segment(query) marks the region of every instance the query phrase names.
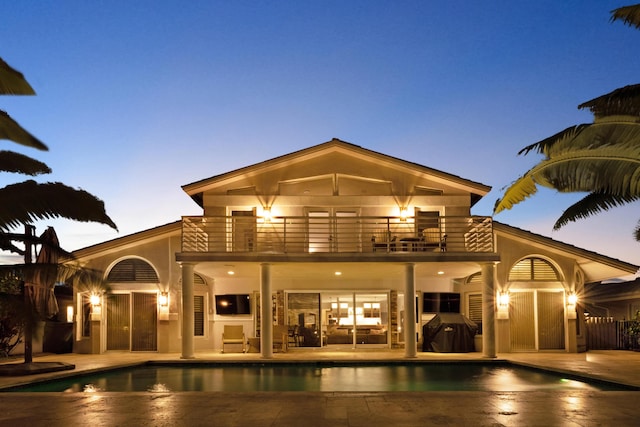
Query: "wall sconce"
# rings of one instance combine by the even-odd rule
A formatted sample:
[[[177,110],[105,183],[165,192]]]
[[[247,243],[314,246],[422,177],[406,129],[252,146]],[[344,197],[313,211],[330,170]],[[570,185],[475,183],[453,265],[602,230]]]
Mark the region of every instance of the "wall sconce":
[[[406,221],[407,219],[408,214],[408,210],[405,208],[400,208],[400,220],[402,221]]]
[[[68,305],[66,308],[66,319],[67,323],[73,323],[74,319],[74,309],[73,305]]]
[[[508,307],[510,298],[508,292],[500,292],[498,298],[498,304],[501,308],[505,308]]]
[[[100,320],[101,314],[101,296],[97,294],[91,294],[89,298],[89,301],[91,305],[91,320]]]
[[[508,291],[502,291],[498,293],[497,306],[498,310],[497,311],[497,318],[504,320],[509,318],[509,303],[510,297]]]
[[[168,306],[169,298],[168,293],[166,292],[161,292],[158,298],[158,303],[160,307],[166,307]]]
[[[578,298],[577,294],[574,292],[572,292],[567,295],[567,315],[568,319],[575,319],[577,318],[576,309]]]
[[[100,295],[95,294],[91,294],[89,298],[90,304],[94,307],[99,307],[101,304],[101,299]]]
[[[266,207],[264,208],[263,209],[263,218],[264,222],[270,222],[271,220],[271,212],[270,208]]]

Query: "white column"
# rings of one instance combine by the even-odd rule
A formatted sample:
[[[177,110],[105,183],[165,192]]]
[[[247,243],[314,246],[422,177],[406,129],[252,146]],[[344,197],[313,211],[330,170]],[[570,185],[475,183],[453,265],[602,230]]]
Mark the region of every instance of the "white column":
[[[484,263],[482,266],[482,278],[483,282],[482,293],[482,306],[483,348],[483,357],[490,358],[496,358],[495,321],[495,300],[496,294],[494,276],[494,263]]]
[[[414,268],[414,264],[408,263],[405,267],[405,286],[404,295],[405,301],[404,305],[405,309],[404,327],[405,349],[405,358],[417,358],[416,317],[416,307],[415,296],[416,292]]]
[[[273,326],[272,295],[270,269],[270,264],[261,264],[260,299],[261,314],[260,337],[261,354],[263,358],[273,358]]]

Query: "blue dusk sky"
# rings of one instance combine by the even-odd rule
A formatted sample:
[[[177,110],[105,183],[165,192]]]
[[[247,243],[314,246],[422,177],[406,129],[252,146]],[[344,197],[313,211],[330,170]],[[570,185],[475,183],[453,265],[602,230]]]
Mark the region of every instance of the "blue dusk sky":
[[[640,31],[610,20],[611,9],[634,3],[597,0],[490,1],[331,1],[299,0],[293,1],[45,0],[6,2],[2,7],[0,57],[24,74],[37,92],[37,97],[0,97],[0,107],[51,148],[44,153],[2,140],[2,148],[21,152],[47,163],[54,171],[38,181],[57,181],[86,190],[102,199],[119,232],[102,225],[59,220],[38,222],[38,232],[53,224],[65,249],[74,250],[202,213],[180,186],[324,142],[335,137],[363,147],[489,185],[494,189],[471,210],[474,215],[488,215],[504,188],[541,159],[536,153],[518,157],[518,150],[573,125],[593,121],[590,112],[576,109],[578,104],[640,80]],[[631,236],[640,214],[638,203],[572,224],[555,233],[551,227],[562,211],[583,195],[561,194],[547,190],[497,216],[496,220],[622,260],[640,264],[640,244]],[[0,174],[0,186],[24,179],[21,175]]]

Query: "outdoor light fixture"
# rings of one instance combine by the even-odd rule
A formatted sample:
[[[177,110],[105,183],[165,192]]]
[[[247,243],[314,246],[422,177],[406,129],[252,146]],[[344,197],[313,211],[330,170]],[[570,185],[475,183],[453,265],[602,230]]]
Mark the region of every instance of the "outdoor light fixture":
[[[158,302],[161,307],[167,307],[169,298],[167,292],[161,292],[161,293],[158,298]]]
[[[500,291],[498,294],[497,303],[498,307],[497,314],[498,319],[509,319],[509,301],[510,299],[508,291]]]
[[[508,307],[509,303],[509,293],[507,292],[500,292],[498,298],[498,305],[501,307]]]
[[[68,305],[66,308],[66,319],[68,323],[73,323],[74,317],[74,309],[73,305]]]
[[[576,292],[572,292],[567,295],[567,315],[568,319],[575,319],[577,318],[576,311],[576,307],[578,299]]]
[[[408,212],[406,208],[401,208],[400,211],[400,219],[401,221],[405,221],[407,220]]]
[[[95,307],[100,306],[101,302],[101,299],[99,295],[95,294],[91,294],[89,300],[91,304],[91,305]]]
[[[263,209],[263,218],[264,222],[270,222],[271,220],[271,212],[270,208],[266,207],[264,208]]]

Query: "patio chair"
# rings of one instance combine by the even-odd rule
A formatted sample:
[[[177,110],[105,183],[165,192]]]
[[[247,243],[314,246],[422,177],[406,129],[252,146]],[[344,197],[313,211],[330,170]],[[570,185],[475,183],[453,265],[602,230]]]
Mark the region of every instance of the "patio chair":
[[[245,336],[242,325],[224,325],[224,331],[222,335],[222,351],[224,354],[225,346],[230,344],[234,345],[241,344],[243,354],[246,350],[245,345],[246,341]]]
[[[283,352],[287,352],[288,342],[288,327],[285,325],[273,325],[273,347],[278,348]]]

